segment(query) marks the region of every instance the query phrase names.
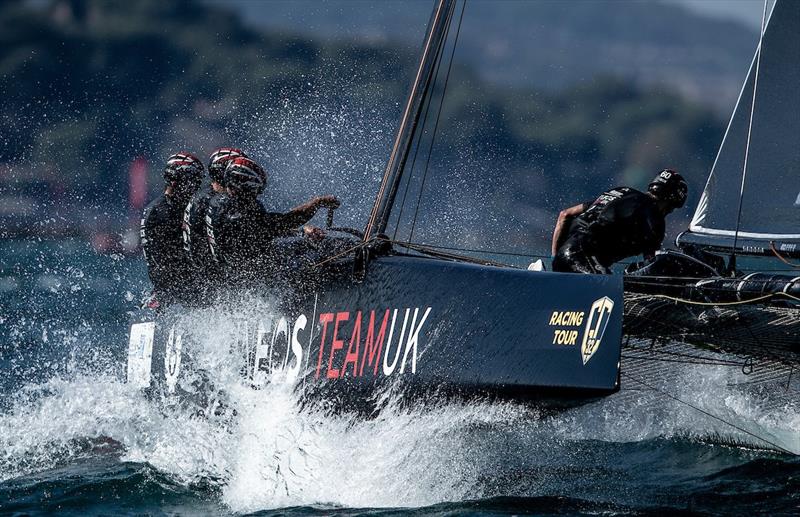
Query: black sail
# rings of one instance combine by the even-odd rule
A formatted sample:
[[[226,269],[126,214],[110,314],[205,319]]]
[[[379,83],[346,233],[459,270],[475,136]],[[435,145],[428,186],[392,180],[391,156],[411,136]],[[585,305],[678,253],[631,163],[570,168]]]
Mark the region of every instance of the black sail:
[[[777,0],[768,21],[762,41],[751,136],[740,218],[738,217],[740,193],[759,50],[757,50],[706,186],[696,210],[688,232],[681,236],[680,243],[695,243],[719,249],[736,249],[737,253],[763,254],[771,252],[771,245],[785,255],[796,256],[800,250],[800,0]]]

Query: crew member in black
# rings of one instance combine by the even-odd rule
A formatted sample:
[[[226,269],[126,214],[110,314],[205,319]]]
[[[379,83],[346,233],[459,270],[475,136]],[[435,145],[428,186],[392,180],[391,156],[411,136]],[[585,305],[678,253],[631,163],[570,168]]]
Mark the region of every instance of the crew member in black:
[[[161,305],[190,302],[192,298],[195,273],[193,267],[184,253],[181,226],[184,210],[189,200],[200,187],[204,174],[204,166],[199,159],[188,153],[178,153],[169,157],[163,172],[166,188],[164,194],[149,204],[145,209],[141,220],[140,239],[148,269],[148,273],[154,288],[152,296],[147,305],[156,308]]]
[[[246,157],[245,153],[239,149],[231,148],[219,148],[212,153],[209,160],[208,171],[210,182],[209,186],[195,194],[187,205],[184,214],[182,226],[184,249],[202,278],[201,288],[207,287],[216,282],[217,278],[218,267],[212,256],[208,244],[206,228],[206,218],[210,199],[225,194],[224,179],[224,172],[229,161],[237,157]]]
[[[611,265],[625,258],[640,255],[650,259],[661,246],[665,232],[665,217],[675,209],[684,206],[689,188],[684,179],[675,170],[665,169],[649,184],[647,194],[628,187],[618,187],[603,193],[593,202],[577,205],[561,211],[555,228],[552,242],[553,270],[563,272],[607,274]]]
[[[332,195],[316,197],[286,213],[269,213],[258,199],[265,187],[267,178],[265,171],[250,158],[238,157],[229,161],[225,173],[225,183],[227,195],[213,198],[210,203],[206,220],[208,240],[213,257],[221,266],[226,284],[233,287],[245,287],[269,281],[274,271],[276,258],[270,245],[274,239],[298,234],[296,230],[312,218],[320,208],[337,208],[341,203]],[[319,237],[319,229],[308,227],[304,231],[311,237]]]

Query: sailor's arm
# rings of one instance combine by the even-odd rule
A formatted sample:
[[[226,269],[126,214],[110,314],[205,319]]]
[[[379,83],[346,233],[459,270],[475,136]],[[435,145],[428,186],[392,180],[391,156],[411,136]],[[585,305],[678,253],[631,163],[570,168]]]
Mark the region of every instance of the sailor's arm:
[[[294,229],[308,222],[316,213],[320,208],[330,208],[335,209],[340,206],[340,202],[334,195],[325,195],[316,197],[305,203],[294,208],[285,214],[284,224],[288,227]]]
[[[558,250],[558,246],[562,239],[562,234],[568,221],[584,212],[587,208],[588,203],[580,203],[582,204],[575,205],[560,212],[555,226],[551,246],[551,252],[554,257]]]

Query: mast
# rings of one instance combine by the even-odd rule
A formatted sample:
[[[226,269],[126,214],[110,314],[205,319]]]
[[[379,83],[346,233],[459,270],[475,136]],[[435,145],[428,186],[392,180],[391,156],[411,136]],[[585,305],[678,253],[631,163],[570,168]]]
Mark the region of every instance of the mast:
[[[437,58],[447,35],[447,31],[457,0],[436,0],[417,71],[397,133],[393,147],[364,234],[364,242],[385,231],[388,221],[422,112],[425,98],[433,81]]]

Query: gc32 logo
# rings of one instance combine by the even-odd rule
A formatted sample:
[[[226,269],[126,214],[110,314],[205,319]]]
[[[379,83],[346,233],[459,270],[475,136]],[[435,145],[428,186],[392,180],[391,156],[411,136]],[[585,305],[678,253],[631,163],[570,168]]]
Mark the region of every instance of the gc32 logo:
[[[586,311],[552,311],[549,323],[549,327],[554,327],[552,344],[560,346],[576,346],[580,335],[580,328],[585,324],[581,346],[581,355],[583,364],[586,364],[600,347],[615,303],[608,297],[603,297],[593,303],[587,315]]]
[[[581,349],[582,360],[584,365],[587,363],[598,349],[607,328],[614,305],[614,302],[607,296],[597,300],[593,303],[589,312],[588,319],[584,333]]]

